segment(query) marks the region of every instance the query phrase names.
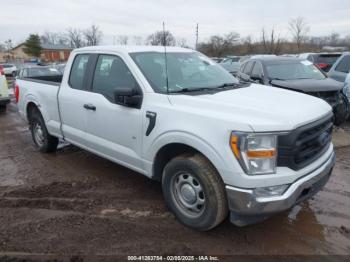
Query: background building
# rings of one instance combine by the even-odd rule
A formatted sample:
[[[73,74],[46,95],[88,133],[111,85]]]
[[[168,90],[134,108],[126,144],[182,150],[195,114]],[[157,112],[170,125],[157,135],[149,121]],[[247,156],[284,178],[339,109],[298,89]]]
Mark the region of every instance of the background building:
[[[40,59],[44,62],[63,62],[67,61],[71,51],[73,49],[69,47],[64,45],[56,45],[42,44],[41,47],[42,47],[42,51],[40,57]],[[28,55],[24,52],[25,45],[26,44],[22,43],[13,48],[10,53],[10,56],[7,60],[4,56],[4,61],[14,61],[23,62],[28,60],[32,58],[32,57]],[[2,60],[1,53],[0,54],[0,61]]]

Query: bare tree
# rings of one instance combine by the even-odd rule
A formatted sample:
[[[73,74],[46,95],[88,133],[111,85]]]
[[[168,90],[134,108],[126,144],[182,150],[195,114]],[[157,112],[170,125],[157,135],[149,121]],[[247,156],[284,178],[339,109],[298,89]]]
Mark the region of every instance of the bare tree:
[[[251,36],[248,36],[241,40],[243,41],[241,42],[243,46],[244,46],[246,50],[245,51],[246,54],[250,54],[254,53],[256,48],[255,47],[255,43],[254,45],[253,40]]]
[[[178,46],[186,48],[188,48],[187,42],[186,38],[179,38],[177,41]]]
[[[13,50],[13,43],[11,39],[9,39],[4,42],[4,50],[6,53],[5,59],[8,61],[12,60],[13,58],[13,53],[12,48]]]
[[[98,45],[101,41],[103,33],[102,32],[97,25],[92,24],[91,27],[83,31],[83,34],[86,41],[86,45],[89,46],[93,46]]]
[[[308,31],[309,33],[310,28],[303,17],[296,17],[298,18],[294,18],[289,21],[289,30],[292,34],[294,42],[297,44],[297,47],[299,53],[301,50],[302,45],[305,41],[307,37]]]
[[[231,32],[223,36],[215,35],[211,37],[208,44],[210,45],[214,56],[220,57],[225,53],[231,52],[230,51],[230,50],[238,41],[240,37],[239,33]]]
[[[129,37],[126,35],[122,35],[118,36],[118,44],[123,45],[127,45],[129,40]]]
[[[62,33],[58,32],[51,32],[47,31],[42,35],[40,37],[41,43],[44,44],[55,45],[59,44],[64,45],[68,45],[68,41],[69,42],[66,35]]]
[[[151,45],[159,45],[174,46],[176,45],[176,41],[174,36],[168,31],[158,31],[148,36],[146,40],[146,44]]]
[[[142,45],[142,41],[143,43],[142,38],[141,36],[140,36],[133,36],[132,40],[135,45]]]
[[[279,53],[281,49],[281,42],[280,35],[276,36],[276,33],[274,28],[272,29],[270,34],[268,36],[264,27],[262,30],[262,44],[264,53],[269,54],[279,54]]]
[[[85,44],[83,39],[83,35],[81,30],[75,28],[71,28],[67,30],[67,36],[69,43],[72,48],[79,48],[84,46]]]

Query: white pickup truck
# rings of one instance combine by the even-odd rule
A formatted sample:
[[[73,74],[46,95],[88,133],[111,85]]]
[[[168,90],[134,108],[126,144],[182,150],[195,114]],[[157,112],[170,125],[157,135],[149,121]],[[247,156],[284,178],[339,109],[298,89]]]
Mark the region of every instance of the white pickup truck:
[[[104,46],[78,49],[72,52],[62,77],[57,76],[16,79],[16,92],[20,114],[28,121],[35,144],[43,152],[54,152],[61,139],[122,165],[161,182],[165,200],[169,208],[182,223],[197,230],[209,230],[224,220],[230,214],[231,223],[242,226],[260,221],[276,213],[290,208],[318,192],[328,181],[336,160],[331,140],[332,128],[332,109],[326,102],[314,97],[298,93],[255,84],[242,84],[217,64],[200,53],[188,49],[168,47],[165,53],[163,47],[143,46],[131,47]]]

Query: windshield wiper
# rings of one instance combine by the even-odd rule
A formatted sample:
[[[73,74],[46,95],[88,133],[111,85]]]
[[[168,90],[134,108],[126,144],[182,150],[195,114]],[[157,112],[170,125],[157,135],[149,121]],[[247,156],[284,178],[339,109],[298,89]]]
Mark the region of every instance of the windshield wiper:
[[[210,91],[214,91],[218,89],[227,89],[231,87],[236,88],[245,86],[239,83],[225,83],[223,84],[218,86],[210,87],[191,88],[183,88],[179,90],[170,91],[169,93],[188,93],[193,92]]]
[[[204,91],[209,90],[214,88],[206,87],[204,88],[183,88],[179,90],[169,91],[169,93],[186,93],[193,92]]]
[[[230,83],[225,83],[214,88],[217,89],[221,89],[231,87],[239,87],[243,85],[239,83],[235,83],[234,82]]]

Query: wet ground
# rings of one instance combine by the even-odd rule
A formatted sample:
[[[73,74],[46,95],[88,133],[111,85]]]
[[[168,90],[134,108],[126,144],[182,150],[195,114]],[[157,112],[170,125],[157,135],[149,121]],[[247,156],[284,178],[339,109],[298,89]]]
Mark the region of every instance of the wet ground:
[[[111,162],[69,145],[62,147],[54,154],[41,154],[34,149],[29,131],[16,112],[15,106],[11,105],[8,112],[0,116],[0,255],[25,256],[38,256],[45,255],[59,258],[63,256],[82,255],[118,255],[125,259],[127,255],[191,255],[274,254],[329,254],[350,255],[350,147],[337,148],[337,162],[333,175],[325,188],[312,199],[285,212],[256,225],[240,228],[231,225],[228,220],[210,232],[201,233],[186,228],[176,221],[173,215],[168,212],[163,200],[160,184]],[[350,131],[349,125],[343,128],[343,132]]]

